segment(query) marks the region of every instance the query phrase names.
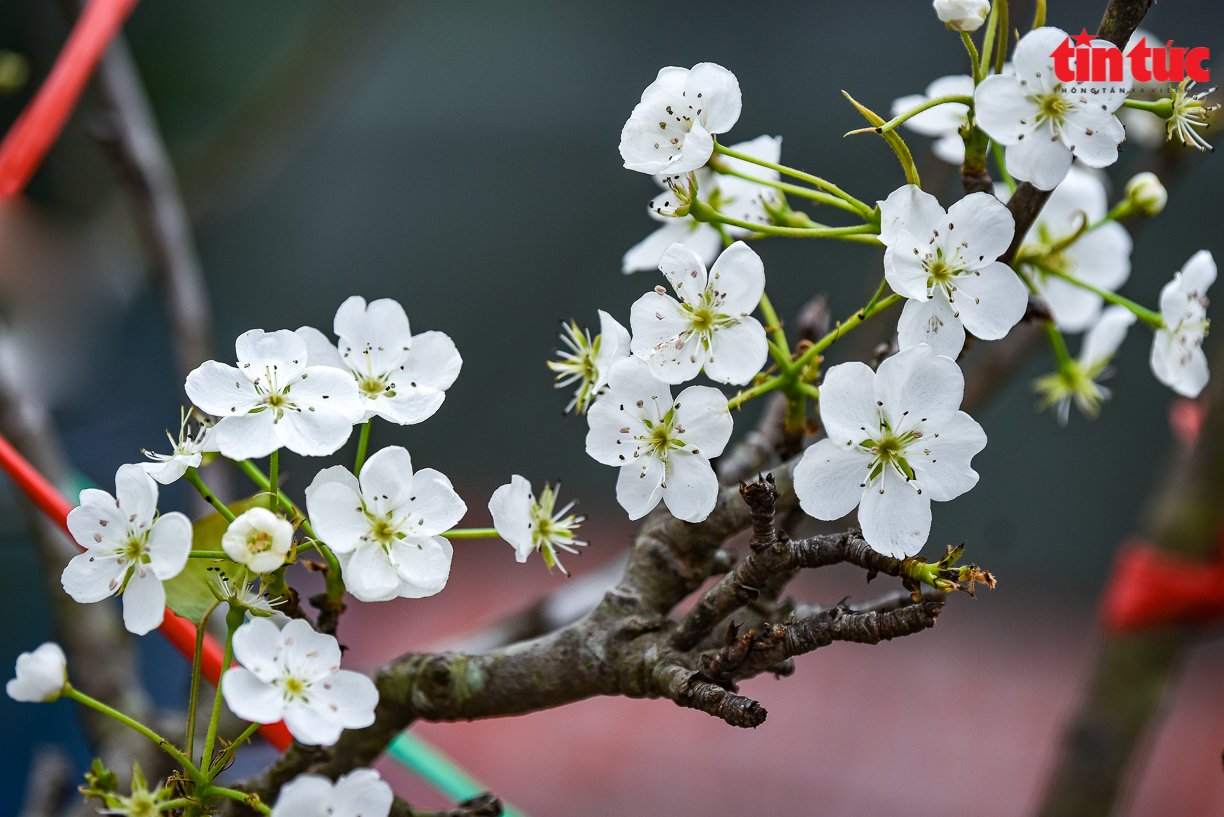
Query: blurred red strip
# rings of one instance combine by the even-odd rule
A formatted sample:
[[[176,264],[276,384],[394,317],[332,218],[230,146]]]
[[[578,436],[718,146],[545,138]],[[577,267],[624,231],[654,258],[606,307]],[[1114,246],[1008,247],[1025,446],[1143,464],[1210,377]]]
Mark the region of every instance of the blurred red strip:
[[[67,533],[66,518],[68,513],[73,507],[43,475],[11,445],[4,436],[0,434],[0,466],[10,477],[18,487],[39,509],[43,514]],[[189,661],[194,657],[196,629],[193,623],[176,615],[167,607],[160,632]],[[223,649],[211,636],[206,636],[203,647],[202,662],[203,677],[214,685],[218,683],[222,672]],[[287,748],[292,738],[283,723],[262,725],[260,731],[264,738],[279,749]]]
[[[8,197],[21,193],[58,137],[102,55],[139,0],[90,0],[78,19],[54,66],[34,98],[9,130],[0,146],[0,196]]]
[[[1224,563],[1195,561],[1159,550],[1143,540],[1125,543],[1119,554],[1106,587],[1102,603],[1102,624],[1107,631],[1117,633],[1131,632],[1171,625],[1207,624],[1224,619]]]

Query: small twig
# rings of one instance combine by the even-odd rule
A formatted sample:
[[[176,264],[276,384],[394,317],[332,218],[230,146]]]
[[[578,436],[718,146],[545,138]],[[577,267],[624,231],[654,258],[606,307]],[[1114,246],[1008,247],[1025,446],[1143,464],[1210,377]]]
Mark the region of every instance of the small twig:
[[[31,761],[22,808],[18,817],[56,817],[59,813],[70,787],[74,767],[64,752],[56,748],[40,748],[35,752]]]

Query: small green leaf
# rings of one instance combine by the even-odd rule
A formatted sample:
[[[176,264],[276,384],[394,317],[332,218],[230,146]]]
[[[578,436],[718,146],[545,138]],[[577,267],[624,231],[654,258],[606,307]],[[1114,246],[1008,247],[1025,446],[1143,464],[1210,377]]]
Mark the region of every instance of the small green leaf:
[[[216,597],[210,588],[215,585],[219,572],[224,573],[231,581],[240,580],[246,568],[228,560],[188,559],[187,565],[181,573],[164,583],[167,604],[173,612],[198,624],[207,610],[215,603]],[[193,550],[221,551],[221,539],[228,527],[227,519],[214,512],[194,523]],[[229,505],[230,510],[236,515],[260,503],[261,499],[258,495]]]

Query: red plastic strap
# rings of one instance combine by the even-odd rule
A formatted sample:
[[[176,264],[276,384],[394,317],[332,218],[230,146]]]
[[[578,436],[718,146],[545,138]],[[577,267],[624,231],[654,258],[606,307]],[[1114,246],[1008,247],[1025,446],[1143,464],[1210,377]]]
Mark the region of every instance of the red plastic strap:
[[[68,513],[73,507],[45,477],[11,445],[4,436],[0,434],[0,465],[24,494],[52,521],[67,533],[66,518]],[[190,621],[180,617],[167,608],[159,631],[189,661],[193,659],[196,639],[196,626]],[[223,650],[216,640],[206,635],[203,646],[202,661],[202,676],[216,686],[222,673]],[[285,749],[293,739],[283,723],[261,725],[261,735],[279,749]]]
[[[1128,632],[1177,624],[1211,623],[1224,618],[1224,562],[1205,563],[1184,558],[1158,549],[1143,540],[1125,543],[1116,561],[1103,598],[1102,611],[1103,626],[1110,632]]]
[[[0,196],[11,197],[22,191],[59,135],[102,55],[134,8],[138,0],[90,0],[79,17],[55,64],[32,101],[9,130],[0,146]]]

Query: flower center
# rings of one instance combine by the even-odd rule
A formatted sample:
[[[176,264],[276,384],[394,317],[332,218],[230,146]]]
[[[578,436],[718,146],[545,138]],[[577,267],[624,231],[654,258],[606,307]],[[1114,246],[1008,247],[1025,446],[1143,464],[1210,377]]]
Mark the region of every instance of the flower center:
[[[382,395],[393,396],[390,385],[386,383],[383,378],[370,375],[359,378],[358,383],[359,389],[362,395],[368,398],[375,398]]]
[[[159,813],[158,803],[151,792],[145,791],[141,792],[133,792],[130,798],[126,798],[124,813],[132,817],[156,817]]]
[[[395,541],[400,538],[397,528],[386,518],[372,519],[370,536],[386,548]]]
[[[271,533],[267,531],[252,531],[247,538],[247,549],[253,554],[257,554],[265,552],[271,549],[273,542]]]
[[[119,554],[121,563],[133,563],[138,564],[145,560],[145,538],[142,536],[133,536],[126,541],[119,549]]]
[[[293,675],[286,677],[283,686],[285,700],[304,699],[309,688],[307,683],[303,680]]]
[[[868,477],[864,485],[874,481],[883,475],[886,468],[893,469],[907,480],[914,479],[915,474],[907,459],[910,446],[922,437],[922,431],[913,430],[898,434],[892,430],[887,418],[880,416],[880,437],[864,439],[859,445],[871,454],[868,472]]]
[[[1050,93],[1037,95],[1036,99],[1038,110],[1038,122],[1044,122],[1048,121],[1056,125],[1061,124],[1070,109],[1069,104],[1063,94],[1056,91]]]

